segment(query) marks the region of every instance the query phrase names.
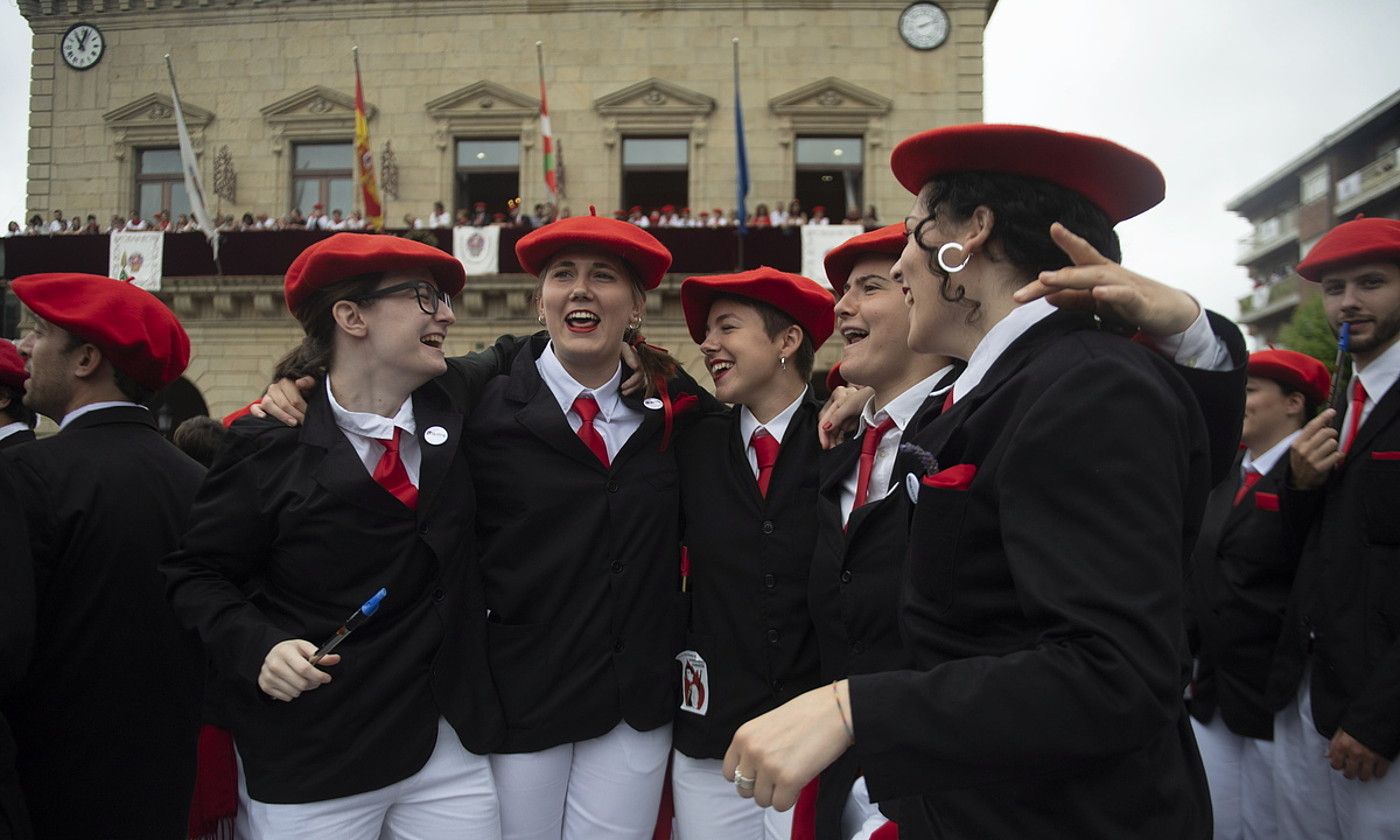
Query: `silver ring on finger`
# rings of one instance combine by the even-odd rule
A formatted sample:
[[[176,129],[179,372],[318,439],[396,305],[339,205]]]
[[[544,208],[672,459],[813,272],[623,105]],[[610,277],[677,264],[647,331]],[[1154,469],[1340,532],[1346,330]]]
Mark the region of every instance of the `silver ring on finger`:
[[[735,773],[734,782],[737,790],[743,792],[752,792],[755,788],[756,779],[745,776],[736,769]]]

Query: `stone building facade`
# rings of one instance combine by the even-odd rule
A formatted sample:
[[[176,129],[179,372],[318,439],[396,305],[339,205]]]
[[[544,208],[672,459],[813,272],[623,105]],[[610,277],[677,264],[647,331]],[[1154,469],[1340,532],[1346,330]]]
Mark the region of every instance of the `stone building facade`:
[[[610,213],[656,183],[671,184],[678,202],[697,208],[732,208],[735,203],[735,137],[732,38],[739,37],[743,107],[751,185],[747,207],[783,203],[836,178],[849,202],[877,207],[884,223],[904,216],[910,199],[888,173],[888,152],[901,138],[925,128],[982,119],[982,35],[995,0],[939,0],[949,25],[946,40],[933,49],[912,48],[900,34],[905,0],[19,0],[33,33],[27,206],[29,214],[124,214],[141,203],[182,194],[177,176],[154,171],[159,153],[177,145],[164,56],[171,56],[206,189],[213,193],[217,159],[223,196],[210,196],[211,211],[278,215],[314,196],[338,202],[346,196],[337,167],[315,159],[324,151],[338,156],[353,136],[353,45],[359,48],[371,138],[382,165],[386,143],[392,146],[397,182],[385,201],[390,226],[407,212],[425,217],[437,200],[451,212],[478,193],[515,191],[528,207],[547,198],[542,172],[536,42],[540,41],[554,138],[563,145],[564,207]],[[279,276],[168,275],[163,293],[188,327],[196,348],[188,377],[215,415],[242,403],[261,388],[273,361],[299,334],[279,302]],[[467,350],[502,332],[533,329],[530,277],[503,274],[470,279],[450,349]],[[689,269],[681,262],[649,304],[649,338],[698,359],[681,323],[677,287]],[[102,43],[98,60],[82,70],[65,57],[65,38],[79,23],[95,28]],[[506,162],[493,168],[473,162],[499,152]],[[661,151],[628,141],[663,140]],[[55,264],[63,262],[62,242],[54,239]]]

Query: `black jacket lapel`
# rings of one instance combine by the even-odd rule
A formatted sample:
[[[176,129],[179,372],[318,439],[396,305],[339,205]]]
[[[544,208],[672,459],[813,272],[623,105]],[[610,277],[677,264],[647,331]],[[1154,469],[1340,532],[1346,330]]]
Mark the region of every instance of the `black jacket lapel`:
[[[607,470],[571,428],[553,393],[544,382],[536,366],[536,361],[549,339],[545,334],[531,340],[529,351],[518,354],[513,363],[505,394],[506,401],[519,406],[515,416],[518,422],[541,441],[565,455],[602,471]]]
[[[420,520],[429,513],[460,444],[463,415],[461,409],[450,401],[444,389],[434,380],[418,390],[413,397],[413,406],[421,459],[420,469],[418,513]]]
[[[1347,452],[1366,452],[1379,431],[1388,427],[1400,411],[1400,381],[1389,388],[1357,431],[1355,440],[1348,442]],[[1350,459],[1343,459],[1343,467],[1347,464]]]
[[[325,456],[314,471],[314,480],[328,491],[351,504],[391,516],[412,516],[413,512],[372,479],[370,474],[345,435],[335,423],[322,379],[309,398],[306,420],[299,437],[301,442],[325,450]]]

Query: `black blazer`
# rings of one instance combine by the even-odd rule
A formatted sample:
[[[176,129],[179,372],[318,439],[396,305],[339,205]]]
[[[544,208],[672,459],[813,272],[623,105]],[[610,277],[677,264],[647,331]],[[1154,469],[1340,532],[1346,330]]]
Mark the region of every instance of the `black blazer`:
[[[1187,598],[1187,625],[1196,662],[1193,692],[1187,706],[1195,719],[1208,724],[1217,710],[1232,733],[1271,741],[1274,711],[1264,698],[1296,570],[1296,559],[1285,558],[1280,546],[1281,526],[1278,495],[1288,468],[1286,455],[1234,506],[1233,499],[1241,485],[1239,458],[1231,476],[1212,490],[1191,562]]]
[[[22,430],[0,439],[0,450],[2,450],[13,447],[32,442],[36,439],[35,433],[31,430]]]
[[[37,615],[35,645],[27,673],[3,707],[18,744],[18,766],[37,837],[184,838],[194,774],[203,664],[195,637],[181,628],[165,600],[157,562],[176,546],[204,469],[161,437],[147,409],[123,406],[96,410],[77,418],[60,434],[0,453],[25,511],[34,566]]]
[[[914,442],[936,458],[941,468],[973,464],[977,473],[966,490],[923,486],[914,510],[900,622],[916,666],[908,670],[852,676],[850,687],[857,752],[873,799],[918,797],[900,808],[917,808],[929,825],[909,835],[972,838],[1044,836],[1048,827],[1067,837],[1208,838],[1212,821],[1204,776],[1181,699],[1184,644],[1181,579],[1210,485],[1210,441],[1196,398],[1167,362],[1120,338],[1096,331],[1091,318],[1057,311],[1019,337],[971,392],[917,435]]]
[[[23,507],[8,478],[6,464],[0,459],[0,602],[0,699],[5,698],[24,675],[34,641],[35,597],[33,582],[33,568]],[[15,764],[16,744],[4,715],[0,712],[0,838],[7,840],[26,840],[33,837]]]
[[[237,678],[237,692],[223,704],[246,770],[250,797],[276,803],[321,801],[381,788],[419,771],[435,747],[438,718],[447,718],[468,750],[485,754],[497,745],[504,729],[485,654],[485,605],[473,534],[474,493],[466,459],[459,448],[464,408],[461,395],[448,393],[451,377],[441,377],[413,392],[417,436],[436,426],[448,433],[444,444],[423,443],[417,510],[408,509],[374,481],[335,420],[322,383],[309,395],[306,425],[298,430],[251,417],[239,419],[198,496],[181,550],[163,564],[172,603],[183,620],[202,634],[216,668]],[[334,680],[285,704],[266,696],[255,684],[266,653],[280,641],[299,637],[320,645],[380,586],[390,591],[377,612],[339,646],[342,663],[326,668]]]
[[[705,661],[709,675],[709,704],[705,716],[684,710],[676,711],[674,747],[691,758],[722,758],[739,726],[821,683],[818,652],[807,607],[807,578],[817,531],[816,501],[819,446],[816,433],[817,402],[809,391],[790,420],[771,478],[767,498],[760,494],[740,431],[740,408],[702,419],[677,446],[684,525],[683,537],[690,563],[691,618],[685,644]]]
[[[673,676],[684,620],[683,597],[679,591],[679,490],[674,447],[662,448],[664,424],[661,410],[646,408],[639,396],[622,399],[645,416],[641,425],[605,469],[574,432],[534,364],[549,340],[542,332],[512,361],[509,374],[491,379],[463,428],[477,499],[476,525],[486,588],[488,654],[506,716],[507,732],[497,752],[527,752],[601,736],[623,721],[642,732],[670,723],[678,694]],[[704,409],[698,386],[682,373],[669,384],[672,400],[688,393],[697,400],[677,421],[676,435]]]
[[[1366,746],[1392,761],[1400,757],[1400,592],[1400,387],[1398,383],[1383,394],[1356,436],[1343,463],[1323,488],[1305,493],[1285,486],[1281,499],[1283,516],[1291,534],[1301,534],[1301,539],[1284,539],[1302,559],[1271,692],[1274,707],[1281,708],[1296,692],[1311,645],[1311,701],[1317,731],[1329,739],[1339,727]]]

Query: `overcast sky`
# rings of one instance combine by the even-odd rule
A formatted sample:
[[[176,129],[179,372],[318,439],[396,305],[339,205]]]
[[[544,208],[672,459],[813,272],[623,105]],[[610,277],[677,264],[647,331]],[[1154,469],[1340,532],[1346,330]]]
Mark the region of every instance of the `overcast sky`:
[[[1248,224],[1224,210],[1224,203],[1400,87],[1400,0],[1001,0],[985,34],[985,120],[1026,123],[1105,136],[1150,156],[1167,174],[1167,199],[1161,206],[1119,227],[1126,264],[1140,272],[1187,288],[1209,306],[1233,317],[1236,299],[1250,291],[1244,271],[1234,265],[1238,239],[1250,231]],[[0,1],[0,106],[0,226],[24,211],[30,34],[14,0]]]

